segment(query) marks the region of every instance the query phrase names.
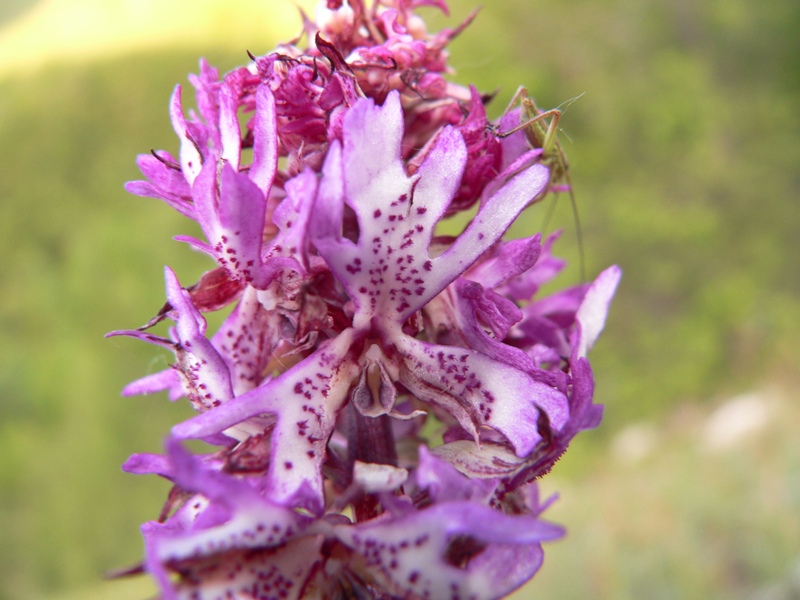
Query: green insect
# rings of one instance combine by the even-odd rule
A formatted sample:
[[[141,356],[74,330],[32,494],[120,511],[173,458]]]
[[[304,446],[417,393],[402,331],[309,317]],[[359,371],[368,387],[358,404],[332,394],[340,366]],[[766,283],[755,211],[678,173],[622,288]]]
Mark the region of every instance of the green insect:
[[[504,138],[523,129],[529,145],[534,149],[542,149],[541,163],[550,169],[550,180],[546,191],[558,194],[566,188],[569,194],[577,240],[581,280],[585,282],[585,262],[582,231],[567,159],[558,137],[558,124],[563,112],[561,107],[568,106],[580,97],[580,95],[562,104],[557,108],[541,111],[529,95],[525,87],[520,85],[504,113],[505,115],[520,104],[520,124],[507,131],[497,132],[498,137]],[[555,200],[548,209],[543,228],[547,227],[555,208]]]

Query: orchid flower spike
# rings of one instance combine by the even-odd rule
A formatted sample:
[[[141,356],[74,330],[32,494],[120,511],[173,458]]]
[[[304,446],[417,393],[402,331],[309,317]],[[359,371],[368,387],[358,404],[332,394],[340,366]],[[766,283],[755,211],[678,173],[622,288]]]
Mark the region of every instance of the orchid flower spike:
[[[554,191],[548,158],[522,134],[499,137],[500,124],[489,122],[484,105],[491,97],[448,82],[447,44],[469,24],[430,35],[415,9],[426,4],[448,11],[443,0],[322,1],[313,20],[303,14],[304,36],[223,76],[204,61],[192,79],[198,111],[185,112],[180,85],[173,94],[169,113],[178,138],[177,156],[163,150],[138,157],[145,180],[128,183],[129,192],[159,199],[198,224],[204,238],[176,237],[211,257],[210,269],[194,285],[183,285],[174,271],[165,269],[167,303],[143,328],[112,332],[164,347],[176,355],[173,366],[127,385],[125,395],[168,391],[171,401],[186,397],[198,414],[171,428],[163,455],[135,454],[124,465],[126,472],[159,475],[173,484],[160,518],[142,525],[146,556],[141,567],[157,581],[162,600],[377,598],[490,600],[503,597],[528,581],[543,564],[543,544],[563,536],[563,529],[541,518],[551,500],[540,501],[535,480],[548,472],[578,432],[598,426],[602,416],[587,355],[600,336],[621,272],[613,265],[592,281],[542,297],[539,290],[565,267],[551,251],[558,235],[503,239],[526,208]],[[436,233],[441,220],[473,207],[475,216],[457,237]],[[209,335],[204,314],[234,305],[217,332]],[[216,448],[204,454],[191,453],[184,443],[197,438]],[[174,324],[161,336],[149,330],[164,319]]]

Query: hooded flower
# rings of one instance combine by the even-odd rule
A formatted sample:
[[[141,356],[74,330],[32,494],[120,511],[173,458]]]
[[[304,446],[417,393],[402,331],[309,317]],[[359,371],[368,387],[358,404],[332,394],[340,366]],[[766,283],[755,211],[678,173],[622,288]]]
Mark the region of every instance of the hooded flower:
[[[297,40],[222,77],[205,62],[194,78],[198,112],[184,113],[179,86],[171,102],[171,118],[181,146],[177,159],[162,151],[138,158],[146,180],[127,184],[132,193],[159,198],[200,225],[206,240],[177,236],[218,263],[195,284],[183,288],[173,270],[166,268],[167,303],[144,328],[116,332],[170,349],[177,360],[171,368],[129,384],[126,395],[168,390],[173,400],[185,395],[199,414],[173,427],[164,456],[134,454],[124,467],[130,472],[160,474],[174,484],[160,519],[143,525],[147,570],[158,582],[165,600],[192,598],[499,598],[526,582],[542,565],[542,542],[560,537],[561,529],[543,521],[535,480],[549,470],[578,432],[598,425],[603,409],[592,402],[594,383],[586,355],[601,332],[620,273],[614,266],[593,281],[541,298],[538,290],[565,266],[551,251],[557,236],[501,239],[523,210],[553,189],[540,149],[528,147],[523,134],[497,138],[478,91],[448,84],[445,46],[462,28],[429,36],[413,9],[424,4],[446,9],[441,1],[385,0],[369,5],[354,0],[320,3],[315,22],[303,17],[308,49]],[[475,216],[458,237],[442,237],[435,230],[442,219],[477,204]],[[204,314],[237,303],[218,331],[209,338]],[[199,438],[219,448],[206,455],[191,455],[181,443]],[[165,318],[175,323],[164,338],[148,330]]]

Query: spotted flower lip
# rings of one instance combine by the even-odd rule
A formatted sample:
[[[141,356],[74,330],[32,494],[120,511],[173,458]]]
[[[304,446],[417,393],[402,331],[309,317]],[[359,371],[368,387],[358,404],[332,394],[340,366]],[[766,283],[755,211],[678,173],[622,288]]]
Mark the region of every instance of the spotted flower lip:
[[[212,258],[212,267],[190,286],[170,268],[165,268],[166,304],[143,327],[109,333],[149,342],[175,354],[174,365],[128,384],[125,395],[167,391],[172,401],[185,396],[198,414],[172,427],[163,455],[135,454],[123,465],[128,473],[160,475],[173,485],[159,519],[142,525],[146,554],[143,567],[157,582],[163,600],[235,598],[497,599],[529,580],[543,564],[543,544],[563,536],[563,529],[541,518],[553,498],[540,503],[536,480],[548,472],[580,431],[598,426],[604,409],[594,402],[594,379],[587,355],[601,334],[621,273],[611,266],[593,280],[544,296],[540,293],[566,266],[553,250],[559,234],[507,240],[503,236],[527,207],[554,192],[543,148],[531,148],[523,132],[499,139],[496,132],[512,130],[520,118],[513,110],[493,124],[486,115],[490,95],[448,82],[447,44],[469,23],[431,35],[415,9],[425,5],[448,11],[443,0],[321,1],[313,19],[302,16],[307,48],[297,39],[222,76],[204,60],[192,77],[197,110],[185,110],[181,86],[172,93],[169,114],[180,145],[178,152],[156,151],[137,160],[145,179],[125,186],[133,194],[157,198],[199,225],[203,235],[175,237]],[[458,236],[442,236],[436,231],[442,221],[471,207],[474,215]],[[231,308],[215,333],[209,333],[205,314]],[[214,448],[195,455],[184,444],[199,438]]]

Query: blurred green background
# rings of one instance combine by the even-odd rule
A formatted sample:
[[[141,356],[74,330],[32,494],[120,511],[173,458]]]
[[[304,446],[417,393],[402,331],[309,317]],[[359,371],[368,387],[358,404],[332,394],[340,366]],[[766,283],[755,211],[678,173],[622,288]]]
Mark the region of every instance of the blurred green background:
[[[717,598],[780,600],[800,597],[800,457],[797,352],[800,323],[800,4],[783,0],[565,0],[547,3],[517,0],[487,4],[474,24],[451,46],[456,81],[500,92],[489,111],[498,116],[520,83],[546,108],[583,94],[565,113],[561,139],[572,166],[590,277],[612,262],[621,264],[625,274],[604,335],[593,355],[598,399],[607,406],[604,425],[578,440],[542,486],[561,495],[548,517],[569,527],[569,537],[549,546],[544,569],[516,598]],[[0,599],[145,598],[154,594],[147,580],[101,583],[102,571],[134,563],[142,555],[138,524],[157,515],[167,488],[161,480],[123,475],[118,466],[134,451],[159,451],[165,431],[188,411],[157,397],[120,399],[118,390],[130,380],[165,367],[168,355],[126,339],[103,340],[103,333],[144,323],[163,304],[163,264],[169,264],[189,283],[210,264],[170,238],[193,230],[190,223],[157,201],[127,196],[121,184],[138,177],[134,156],[151,148],[177,149],[167,115],[168,96],[204,56],[224,71],[296,34],[298,21],[278,37],[270,11],[295,19],[290,2],[262,0],[257,15],[243,1],[226,5],[226,18],[198,24],[213,2],[169,3],[76,2],[100,21],[87,28],[62,20],[64,0],[2,2],[0,17],[0,286]],[[577,281],[576,243],[568,201],[561,200],[552,226],[566,229],[558,250],[574,262],[564,283]],[[474,5],[453,0],[451,19],[426,11],[433,30],[458,24]],[[542,209],[514,231],[519,236],[542,223]],[[137,14],[130,21],[109,10],[118,5]]]

